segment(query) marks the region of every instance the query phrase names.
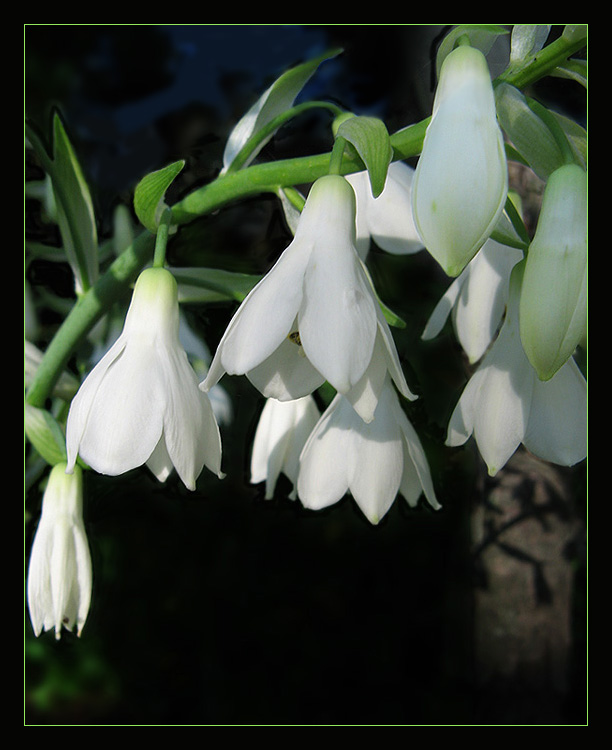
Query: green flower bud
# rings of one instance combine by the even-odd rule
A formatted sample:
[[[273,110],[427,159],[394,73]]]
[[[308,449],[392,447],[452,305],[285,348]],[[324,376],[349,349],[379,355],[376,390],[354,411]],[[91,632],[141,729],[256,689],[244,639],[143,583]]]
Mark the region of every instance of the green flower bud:
[[[538,225],[528,253],[520,304],[520,334],[525,352],[541,380],[549,380],[571,356],[586,332],[587,314],[587,172],[577,164],[567,164],[554,171],[546,184]]]

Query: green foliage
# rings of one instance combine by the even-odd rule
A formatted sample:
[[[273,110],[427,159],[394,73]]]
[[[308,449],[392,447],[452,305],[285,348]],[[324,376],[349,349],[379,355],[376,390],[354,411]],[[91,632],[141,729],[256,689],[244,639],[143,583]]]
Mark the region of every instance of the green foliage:
[[[368,172],[373,196],[378,197],[384,188],[388,167],[392,159],[393,153],[387,129],[383,122],[377,118],[371,117],[355,116],[343,120],[337,131],[337,136],[345,139],[354,147],[365,166]]]
[[[148,231],[155,234],[158,228],[165,205],[164,198],[167,190],[184,167],[186,161],[180,160],[145,176],[137,185],[134,196],[134,209],[139,220]]]

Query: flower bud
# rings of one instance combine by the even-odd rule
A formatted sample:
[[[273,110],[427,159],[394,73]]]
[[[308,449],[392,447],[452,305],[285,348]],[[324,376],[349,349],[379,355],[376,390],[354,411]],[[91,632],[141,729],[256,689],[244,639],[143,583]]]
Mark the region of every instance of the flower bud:
[[[523,347],[540,380],[549,380],[572,354],[586,332],[587,310],[587,175],[584,169],[573,163],[561,167],[553,172],[546,185],[536,231],[528,252],[520,303],[520,330]]]
[[[413,210],[416,226],[427,249],[449,276],[457,276],[489,237],[505,205],[508,186],[508,173],[502,134],[497,122],[494,97],[488,65],[483,54],[475,48],[463,46],[455,49],[444,60],[434,101],[431,121],[427,129],[413,184]]]
[[[42,512],[32,547],[27,582],[28,604],[33,627],[36,637],[43,631],[54,629],[56,638],[60,638],[63,627],[71,632],[76,625],[77,635],[81,633],[89,610],[92,588],[92,564],[82,514],[83,493],[81,469],[77,466],[70,475],[65,472],[66,465],[60,462],[51,470],[42,503]]]

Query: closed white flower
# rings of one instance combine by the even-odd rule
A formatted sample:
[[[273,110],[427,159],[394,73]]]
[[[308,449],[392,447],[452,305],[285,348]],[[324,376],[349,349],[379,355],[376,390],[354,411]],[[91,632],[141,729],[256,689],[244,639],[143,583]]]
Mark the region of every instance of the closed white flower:
[[[72,474],[66,474],[66,464],[58,464],[51,470],[43,497],[41,515],[32,546],[27,581],[27,593],[30,616],[35,635],[54,628],[56,638],[60,639],[62,628],[72,631],[76,625],[77,635],[80,635],[89,611],[92,587],[92,564],[82,514],[82,472],[77,466]]]
[[[202,388],[208,391],[224,374],[245,375],[266,396],[282,401],[294,399],[310,394],[326,380],[339,392],[347,395],[366,420],[371,420],[384,374],[389,370],[400,392],[408,398],[414,398],[405,381],[391,333],[355,248],[355,197],[351,185],[340,175],[328,175],[316,181],[309,192],[294,238],[273,267],[246,297],[230,322],[219,344]]]
[[[251,481],[254,485],[265,481],[265,498],[272,499],[278,478],[282,472],[294,485],[290,498],[295,498],[300,454],[305,443],[320,417],[320,413],[312,396],[308,395],[299,399],[283,402],[272,399],[267,399],[259,420],[254,439],[251,460]]]
[[[548,380],[573,354],[575,349],[586,334],[587,319],[588,269],[587,229],[588,218],[587,172],[577,165],[568,163],[553,172],[546,185],[536,231],[528,252],[520,305],[520,328],[523,345],[529,359],[541,379]]]
[[[527,358],[522,346],[519,331],[518,308],[524,261],[513,269],[510,284],[510,296],[506,316],[498,337],[467,384],[450,419],[446,441],[449,446],[463,445],[472,435],[492,477],[506,464],[521,443],[532,453],[541,459],[565,466],[572,466],[586,457],[587,432],[586,381],[573,359],[569,359],[549,381],[541,381]]]
[[[507,304],[510,273],[515,264],[522,260],[523,254],[521,250],[506,246],[489,239],[458,277],[454,279],[434,309],[425,327],[422,338],[428,340],[439,334],[446,322],[450,313],[456,335],[470,362],[474,363],[482,357],[498,330]]]
[[[371,524],[377,524],[387,513],[399,492],[414,507],[422,493],[435,510],[440,507],[435,494],[425,453],[417,434],[402,409],[392,383],[388,377],[382,389],[373,422],[365,423],[341,394],[337,394],[313,431],[301,455],[298,482],[298,498],[307,509],[318,510],[337,503],[348,491]]]
[[[176,282],[171,273],[162,268],[150,268],[141,273],[137,281],[122,333],[84,381],[71,404],[67,424],[68,469],[73,468],[78,454],[92,469],[103,474],[118,475],[145,464],[163,482],[174,468],[188,489],[194,489],[196,480],[205,465],[220,477],[221,445],[219,430],[208,396],[198,388],[198,380],[179,341],[179,312]]]
[[[414,169],[404,162],[396,161],[390,163],[383,191],[375,198],[372,193],[368,171],[363,171],[347,175],[346,178],[353,187],[356,195],[356,248],[361,258],[365,259],[372,240],[383,250],[392,254],[410,254],[423,250],[423,243],[416,229],[412,214],[412,184],[414,176]]]
[[[461,46],[452,51],[444,60],[434,100],[431,120],[428,126],[416,170],[412,190],[414,219],[424,245],[449,276],[457,276],[489,237],[504,208],[508,187],[508,173],[502,133],[497,122],[492,84],[486,58],[475,48]]]

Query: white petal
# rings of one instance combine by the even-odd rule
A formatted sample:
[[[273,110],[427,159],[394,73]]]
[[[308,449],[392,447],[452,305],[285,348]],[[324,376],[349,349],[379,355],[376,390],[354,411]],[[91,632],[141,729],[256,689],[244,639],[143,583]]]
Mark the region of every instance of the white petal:
[[[98,390],[109,368],[121,355],[126,344],[125,336],[120,336],[88,375],[80,387],[77,393],[71,402],[66,429],[67,462],[69,473],[74,468],[83,434],[87,426],[90,411],[97,397]]]
[[[480,368],[471,376],[462,393],[449,421],[445,444],[452,447],[456,447],[465,443],[473,433],[475,414],[478,407],[478,401],[485,375],[484,369]]]
[[[145,463],[153,451],[162,433],[165,397],[164,384],[160,377],[159,362],[149,346],[141,346],[131,342],[108,369],[100,383],[88,413],[85,427],[80,443],[79,452],[84,461],[98,473],[114,475],[121,474]]]
[[[388,363],[382,338],[379,334],[376,340],[371,362],[363,376],[344,396],[364,422],[368,423],[372,421],[378,404],[380,394],[387,377]]]
[[[374,420],[369,425],[362,422],[353,427],[355,434],[355,450],[350,459],[349,489],[356,502],[368,520],[373,524],[379,523],[393,503],[398,492],[403,472],[403,446],[400,432],[394,417],[382,402],[379,406]]]
[[[247,377],[264,396],[282,401],[300,398],[311,393],[324,383],[325,379],[313,366],[307,358],[301,345],[287,336],[277,349],[263,362],[258,366],[247,372]]]
[[[439,301],[436,305],[426,324],[425,328],[422,334],[423,340],[429,340],[438,335],[444,326],[459,296],[462,285],[467,276],[468,268],[466,268],[450,285]]]
[[[528,426],[524,441],[525,447],[541,459],[565,466],[572,466],[585,458],[587,454],[587,388],[586,381],[574,360],[570,359],[550,380],[543,382],[536,378]]]
[[[420,251],[424,247],[415,225],[412,214],[412,185],[414,170],[408,165],[402,162],[393,162],[389,167],[387,178],[384,189],[376,199],[369,192],[369,201],[367,219],[369,231],[376,244],[382,249],[393,254],[410,254]]]
[[[254,439],[251,463],[251,483],[266,481],[266,498],[270,499],[273,495],[275,486],[281,471],[295,484],[297,480],[300,453],[319,417],[319,412],[313,399],[309,396],[294,401],[282,402],[271,399],[267,400],[260,418]]]
[[[378,335],[382,340],[385,346],[385,351],[387,367],[395,385],[400,393],[409,400],[415,400],[419,397],[411,391],[406,381],[401,365],[398,353],[392,335],[390,328],[385,319],[379,305],[377,305]]]
[[[436,496],[427,458],[417,433],[398,403],[397,418],[403,433],[405,449],[407,453],[404,462],[404,470],[400,490],[410,505],[414,505],[422,492],[431,506],[436,510],[442,508]]]
[[[249,293],[233,317],[221,340],[207,376],[202,386],[206,391],[216,383],[223,372],[236,375],[242,375],[259,365],[272,354],[290,332],[302,300],[302,291],[304,272],[310,256],[310,247],[294,240],[286,249],[273,267]]]
[[[205,463],[215,474],[220,477],[221,445],[219,431],[208,396],[199,390],[195,373],[189,364],[185,352],[177,348],[162,359],[164,371],[166,401],[163,416],[164,423],[163,434],[168,453],[177,472],[188,489],[195,489],[195,483]]]
[[[520,250],[501,245],[489,239],[463,272],[466,277],[454,310],[454,322],[458,338],[469,359],[473,363],[481,358],[492,340],[499,327],[508,297],[508,283],[512,267],[521,260],[523,254]]]
[[[357,254],[352,246],[316,248],[305,276],[304,299],[298,321],[301,340],[307,356],[317,370],[340,392],[345,392],[361,378],[370,362],[376,333],[376,303],[358,264]]]
[[[267,399],[259,418],[253,442],[250,467],[250,482],[256,484],[265,481],[268,475],[275,472],[269,468],[269,457],[274,453],[275,447],[285,435],[284,425],[279,421],[275,420],[275,405],[280,402],[273,399]],[[276,477],[280,472],[280,464]],[[271,461],[271,465],[275,462]]]
[[[525,437],[531,405],[534,381],[534,374],[521,349],[521,357],[516,356],[516,348],[500,333],[495,354],[491,351],[491,361],[485,372],[476,406],[476,413],[474,417],[474,434],[480,452],[488,467],[490,475],[494,475],[501,469]],[[512,333],[514,339],[518,338],[518,332],[514,329]]]
[[[314,510],[322,509],[341,500],[348,490],[348,460],[353,451],[353,434],[351,430],[353,419],[350,414],[343,412],[337,417],[336,412],[340,406],[342,397],[338,395],[334,399],[311,434],[301,454],[297,488],[299,497],[304,507]],[[352,412],[350,405],[348,410]]]
[[[172,473],[174,467],[166,446],[163,433],[146,463],[147,466],[159,482],[164,483]]]

